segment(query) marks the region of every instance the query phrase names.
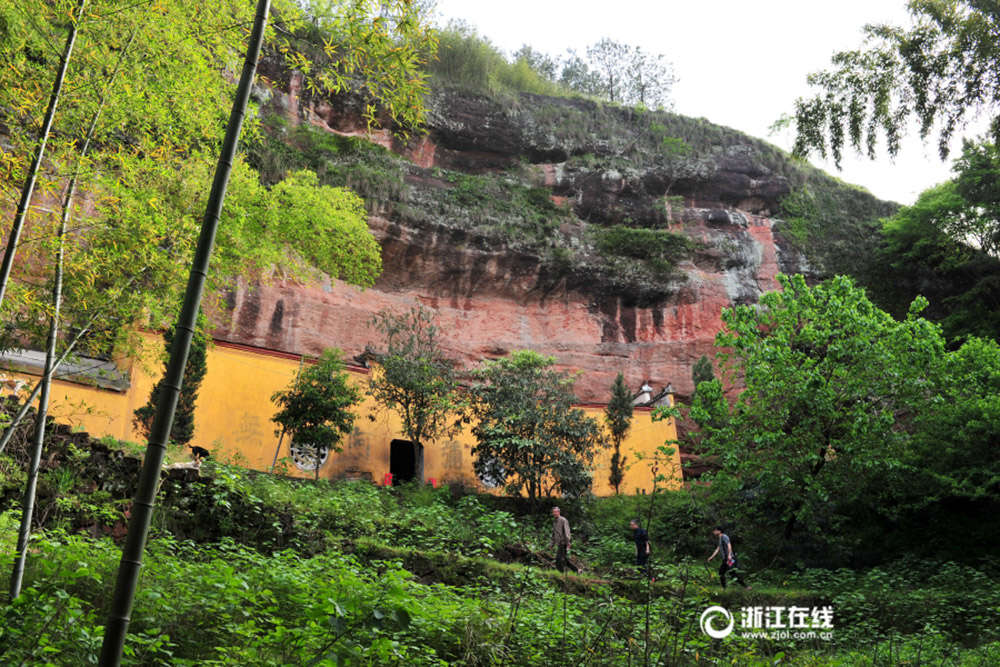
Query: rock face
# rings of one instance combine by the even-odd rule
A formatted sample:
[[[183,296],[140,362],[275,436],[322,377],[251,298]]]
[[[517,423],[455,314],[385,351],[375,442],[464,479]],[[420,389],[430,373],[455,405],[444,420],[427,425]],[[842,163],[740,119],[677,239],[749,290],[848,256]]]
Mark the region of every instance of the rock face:
[[[297,353],[315,354],[325,347],[338,346],[353,356],[379,340],[366,321],[383,308],[406,309],[418,303],[435,310],[450,354],[468,367],[485,357],[502,356],[513,350],[529,348],[556,357],[562,367],[584,371],[575,387],[581,402],[603,402],[617,372],[624,372],[629,385],[637,388],[645,381],[658,388],[671,382],[680,395],[692,391],[690,368],[701,355],[710,353],[722,309],[735,303],[754,303],[761,292],[775,288],[778,254],[769,219],[746,215],[742,224],[704,225],[701,234],[717,247],[741,249],[740,264],[727,257],[725,266],[718,270],[710,263],[684,265],[688,280],[673,299],[645,307],[637,306],[627,294],[598,296],[554,282],[540,271],[536,258],[466,246],[451,234],[433,238],[380,218],[371,219],[372,228],[383,245],[384,274],[373,288],[363,290],[338,282],[319,288],[280,283],[262,287],[241,285],[230,295],[231,310],[215,332],[223,340]]]
[[[455,188],[442,174],[515,174],[530,186],[547,188],[554,203],[572,212],[551,234],[562,250],[512,243],[462,224],[461,215],[419,219],[385,206],[370,217],[371,229],[382,245],[384,272],[374,287],[363,290],[334,281],[318,288],[280,282],[265,286],[239,284],[226,297],[226,308],[214,315],[217,338],[299,354],[315,354],[327,346],[341,347],[349,358],[380,342],[367,321],[382,308],[404,309],[419,303],[435,310],[449,351],[464,367],[526,347],[555,357],[563,368],[582,371],[575,389],[582,403],[603,402],[618,371],[633,389],[648,381],[656,390],[671,383],[680,397],[692,393],[691,366],[704,353],[710,356],[723,307],[756,302],[763,292],[776,288],[776,273],[809,270],[808,261],[776,232],[778,202],[796,183],[762,164],[760,142],[730,132],[727,146],[705,148],[679,162],[657,149],[657,125],[637,112],[584,101],[524,96],[509,106],[484,97],[445,91],[432,98],[428,134],[402,146],[386,132],[369,136],[410,161],[406,181],[416,201],[430,190]],[[655,276],[635,280],[621,276],[630,265],[619,263],[590,271],[589,230],[611,225],[663,230],[685,235],[695,248],[658,282]],[[358,117],[329,102],[300,99],[294,77],[284,91],[273,90],[269,108],[296,123],[309,123],[332,133],[359,134]],[[575,257],[570,266],[552,260],[561,253]]]

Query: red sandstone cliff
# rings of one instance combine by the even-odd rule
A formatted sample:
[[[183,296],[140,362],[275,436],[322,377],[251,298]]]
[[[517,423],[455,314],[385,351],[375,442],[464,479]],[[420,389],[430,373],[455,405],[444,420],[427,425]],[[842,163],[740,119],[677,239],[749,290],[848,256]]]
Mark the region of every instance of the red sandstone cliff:
[[[675,298],[646,308],[628,304],[627,295],[596,298],[577,289],[541,285],[544,279],[529,258],[467,249],[460,252],[380,218],[372,218],[372,228],[383,245],[385,271],[373,289],[361,290],[338,281],[320,288],[281,283],[263,287],[240,285],[231,296],[231,310],[215,333],[224,340],[298,353],[315,353],[334,344],[353,356],[378,339],[366,323],[372,314],[383,308],[405,309],[418,302],[435,310],[450,353],[468,367],[484,357],[504,355],[511,350],[529,348],[556,357],[561,365],[583,371],[576,386],[581,402],[603,402],[616,373],[621,372],[635,389],[648,380],[656,389],[671,382],[680,395],[691,392],[691,366],[702,354],[710,354],[714,337],[721,326],[721,310],[737,301],[752,301],[761,291],[774,289],[778,254],[769,219],[750,216],[746,227],[691,232],[707,236],[723,234],[740,242],[752,256],[752,263],[738,271],[700,268],[693,263],[682,267],[690,278]]]
[[[638,148],[629,127],[647,128],[650,122],[628,109],[612,109],[586,101],[524,97],[512,107],[480,96],[440,93],[432,100],[428,134],[400,147],[387,132],[370,136],[410,160],[402,187],[408,188],[409,211],[456,187],[450,173],[517,173],[535,186],[548,188],[554,202],[571,208],[572,217],[548,233],[582,260],[575,267],[558,269],[546,251],[493,237],[487,227],[463,225],[461,212],[415,218],[401,207],[378,206],[370,224],[383,249],[384,273],[373,288],[361,290],[336,281],[321,287],[281,284],[235,287],[227,297],[227,308],[214,316],[218,338],[290,352],[314,354],[335,345],[352,357],[377,340],[366,321],[382,308],[406,308],[418,302],[435,310],[450,353],[464,365],[526,347],[556,357],[561,366],[582,371],[576,387],[581,402],[603,402],[616,373],[621,371],[634,389],[647,380],[656,390],[670,382],[680,396],[692,393],[691,366],[703,353],[711,355],[722,309],[735,303],[752,303],[775,286],[775,273],[802,270],[806,261],[783,240],[771,215],[790,188],[787,178],[755,163],[753,146],[730,145],[678,167]],[[669,229],[695,240],[697,248],[664,279],[616,275],[623,265],[590,265],[583,227],[614,224]],[[300,100],[294,79],[285,91],[270,91],[267,108],[294,123],[306,122],[330,132],[359,134],[356,116],[329,102]],[[663,198],[667,194],[684,196],[683,204]]]

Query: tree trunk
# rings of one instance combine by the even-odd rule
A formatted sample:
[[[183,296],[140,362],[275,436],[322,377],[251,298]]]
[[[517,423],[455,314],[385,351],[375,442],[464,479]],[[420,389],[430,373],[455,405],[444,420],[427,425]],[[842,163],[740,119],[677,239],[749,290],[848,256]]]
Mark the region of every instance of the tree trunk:
[[[22,189],[21,195],[9,236],[6,250],[0,270],[0,307],[2,304],[17,248],[19,238],[30,203],[58,103],[66,73],[87,1],[79,0],[74,14],[71,18],[71,23],[47,109],[39,135],[38,144]]]
[[[69,207],[67,206],[61,215],[54,282],[52,291],[53,313],[50,320],[44,370],[41,382],[41,390],[35,422],[35,430],[31,456],[22,504],[22,516],[15,559],[10,582],[10,601],[15,600],[20,594],[25,566],[35,500],[38,474],[44,441],[45,428],[58,330],[61,303],[65,238]],[[72,203],[75,180],[71,182],[67,196],[67,203]]]
[[[314,446],[314,461],[315,465],[314,470],[314,483],[318,485],[321,456],[321,451],[319,446]]]
[[[264,36],[270,0],[258,0],[255,18],[240,79],[215,175],[185,295],[184,303],[175,330],[175,335],[165,378],[165,390],[157,407],[130,520],[126,542],[119,567],[111,609],[106,627],[99,664],[105,667],[116,667],[120,664],[153,510],[166,443],[172,424],[209,265],[213,244],[238,143]]]
[[[797,521],[797,515],[804,503],[800,500],[795,505],[792,510],[792,514],[786,523],[783,533],[783,537],[786,541],[790,539]],[[810,472],[810,477],[815,478],[822,469],[826,461],[826,453],[828,450],[828,446],[825,446],[820,449],[819,455],[819,459]]]
[[[268,472],[273,472],[278,460],[284,438],[286,434],[286,429],[283,427],[280,434],[273,460]],[[293,384],[297,382],[302,370],[302,367],[304,363],[305,355],[301,355],[300,361]]]
[[[612,466],[611,474],[614,479],[614,489],[615,495],[619,495],[619,489],[623,476],[621,470],[621,462],[620,447],[621,439],[616,437],[614,453],[612,459]]]

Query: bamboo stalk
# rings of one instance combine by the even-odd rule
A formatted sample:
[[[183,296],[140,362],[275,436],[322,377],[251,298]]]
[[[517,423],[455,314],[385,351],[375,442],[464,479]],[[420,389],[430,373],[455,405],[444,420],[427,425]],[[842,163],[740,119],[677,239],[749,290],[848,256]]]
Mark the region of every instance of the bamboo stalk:
[[[84,160],[94,137],[100,117],[106,105],[109,91],[111,90],[125,60],[125,56],[133,44],[138,31],[133,30],[106,85],[86,133],[84,142],[81,148],[74,173],[70,181],[62,210],[63,222],[63,235],[69,222],[69,218]],[[76,345],[95,322],[100,310],[93,314],[84,326],[67,345],[60,357],[53,363],[48,373],[43,373],[41,379],[7,428],[0,442],[0,454],[4,451],[12,438],[16,429],[45,383],[50,382],[56,370],[68,357]],[[134,277],[129,284],[135,282]]]
[[[124,61],[125,56],[135,37],[137,31],[133,31],[104,90],[86,132],[84,141],[79,153],[73,175],[68,184],[62,208],[58,237],[59,242],[57,254],[53,292],[53,309],[48,336],[44,369],[40,384],[40,398],[36,417],[32,456],[22,504],[22,519],[19,535],[16,559],[12,571],[10,587],[10,601],[18,598],[22,586],[36,493],[38,472],[44,441],[44,433],[54,368],[58,336],[64,272],[65,239],[80,176],[84,162],[107,100],[107,96]],[[72,345],[60,356],[60,361],[67,356]],[[82,335],[82,331],[74,340],[73,345]],[[10,435],[17,424],[12,424]],[[30,405],[30,399],[25,405]]]
[[[116,667],[120,665],[149,529],[161,467],[178,400],[191,341],[193,336],[218,224],[263,41],[270,0],[258,0],[255,18],[240,79],[206,210],[181,312],[178,319],[164,382],[165,390],[157,407],[134,501],[126,541],[118,571],[113,599],[103,641],[99,664],[105,667]]]
[[[71,20],[71,24],[47,109],[40,132],[37,147],[24,184],[22,188],[21,196],[8,239],[7,247],[0,270],[0,306],[2,306],[19,239],[38,175],[66,74],[87,0],[79,0]]]
[[[52,367],[55,357],[62,297],[63,266],[65,249],[65,233],[68,215],[65,210],[60,220],[58,251],[57,249],[55,276],[52,293],[53,305],[53,313],[51,317],[46,348],[46,357],[38,409],[36,414],[34,435],[31,458],[22,503],[22,516],[15,559],[10,582],[10,601],[15,600],[20,594],[25,566],[36,494],[38,473],[44,441],[45,429],[51,384]],[[72,200],[72,185],[66,199]]]

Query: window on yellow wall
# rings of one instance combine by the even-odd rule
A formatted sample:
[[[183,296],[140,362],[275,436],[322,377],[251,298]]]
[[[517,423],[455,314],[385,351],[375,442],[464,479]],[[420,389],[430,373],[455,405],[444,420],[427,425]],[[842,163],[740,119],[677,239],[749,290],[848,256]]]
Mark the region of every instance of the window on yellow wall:
[[[324,465],[330,452],[324,447],[320,453],[311,443],[301,443],[293,441],[290,447],[290,451],[293,462],[301,471],[314,471]]]
[[[496,459],[492,458],[488,460],[480,463],[477,468],[477,476],[482,485],[488,489],[495,489],[501,487],[504,483],[507,476],[506,471],[500,462]]]

